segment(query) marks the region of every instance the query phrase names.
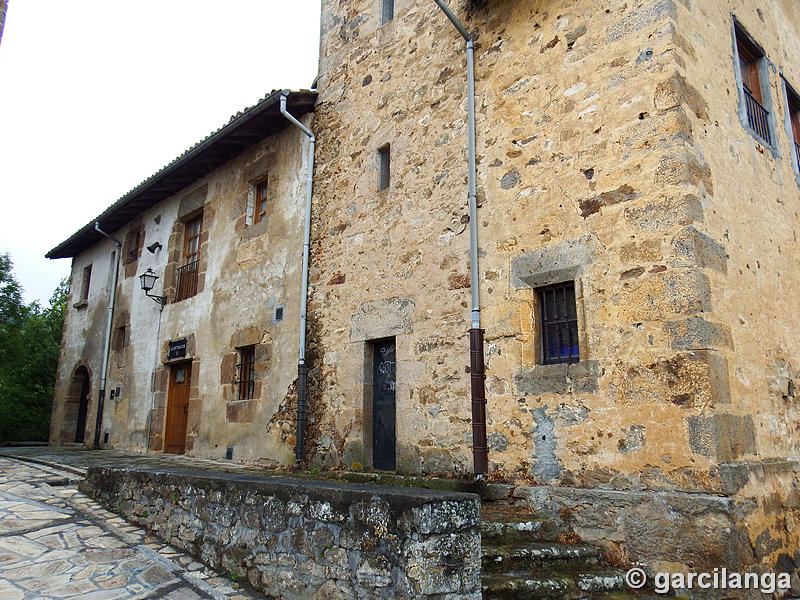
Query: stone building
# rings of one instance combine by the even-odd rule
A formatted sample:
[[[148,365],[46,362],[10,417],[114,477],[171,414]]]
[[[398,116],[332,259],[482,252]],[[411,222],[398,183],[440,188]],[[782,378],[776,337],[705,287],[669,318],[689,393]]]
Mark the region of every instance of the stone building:
[[[792,329],[800,284],[796,271],[800,168],[800,6],[791,0],[772,0],[757,7],[746,0],[517,0],[451,1],[451,8],[475,43],[477,219],[471,219],[468,203],[468,109],[465,41],[433,0],[323,0],[318,96],[309,125],[316,136],[308,305],[308,421],[301,453],[311,468],[380,468],[409,473],[466,476],[474,471],[470,373],[471,267],[477,275],[485,368],[486,439],[489,479],[510,482],[530,505],[571,508],[579,535],[608,542],[627,558],[707,565],[793,560],[798,544],[797,339]],[[165,176],[172,185],[158,196],[135,190],[99,218],[100,225],[124,240],[113,329],[119,340],[110,360],[109,389],[122,391],[110,401],[103,421],[112,446],[146,450],[164,451],[164,407],[168,405],[169,343],[186,339],[186,357],[192,357],[186,450],[200,456],[241,458],[291,464],[297,414],[295,328],[298,320],[302,178],[301,132],[285,128],[195,179]],[[112,245],[86,227],[47,256],[73,256],[72,308],[66,320],[51,441],[72,441],[85,376],[97,387]],[[185,230],[202,205],[201,272],[196,298],[175,302],[177,268],[185,263]],[[149,394],[157,311],[138,288],[137,275],[150,266],[163,275],[167,300],[161,323],[155,397]],[[274,207],[261,234],[247,223],[247,193],[267,167],[247,170],[261,159],[270,169],[268,196]],[[254,347],[259,399],[240,401],[235,388],[244,348]],[[81,276],[91,263],[92,275],[88,306],[81,308]],[[155,240],[164,245],[161,256],[140,251]],[[312,95],[304,94],[294,113],[311,110]],[[477,235],[477,261],[470,261],[470,235]],[[282,304],[286,320],[277,323],[275,309]]]
[[[51,426],[52,443],[97,443],[140,451],[188,452],[253,460],[266,456],[277,464],[290,461],[293,448],[286,432],[276,425],[268,436],[266,431],[296,378],[300,279],[305,182],[304,135],[279,113],[280,92],[272,93],[134,189],[97,218],[98,225],[122,243],[119,249],[90,223],[47,254],[50,258],[73,256],[72,275]],[[293,92],[288,95],[288,109],[300,117],[312,110],[317,95],[312,92]],[[149,294],[167,297],[162,311],[141,289],[139,276],[151,269],[161,280]],[[102,419],[97,419],[106,339],[109,343]],[[114,306],[111,322],[108,317],[111,302]]]

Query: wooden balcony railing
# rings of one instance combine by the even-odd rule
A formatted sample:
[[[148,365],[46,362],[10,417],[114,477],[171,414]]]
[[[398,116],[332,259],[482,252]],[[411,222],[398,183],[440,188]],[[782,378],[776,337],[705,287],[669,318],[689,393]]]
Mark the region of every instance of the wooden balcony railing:
[[[176,301],[180,301],[196,295],[197,291],[198,271],[198,261],[194,261],[177,269],[177,284]]]
[[[772,145],[768,120],[768,112],[752,95],[745,86],[744,91],[746,102],[746,108],[749,126],[751,130],[764,140],[767,144]]]

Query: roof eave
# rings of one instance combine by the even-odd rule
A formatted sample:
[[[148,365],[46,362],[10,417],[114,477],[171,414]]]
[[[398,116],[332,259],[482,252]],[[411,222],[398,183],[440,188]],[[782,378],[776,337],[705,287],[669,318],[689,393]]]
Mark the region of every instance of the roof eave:
[[[144,195],[167,182],[182,170],[189,170],[195,161],[213,149],[221,142],[236,133],[245,131],[248,125],[277,107],[275,123],[278,127],[275,131],[265,132],[261,139],[286,127],[277,120],[285,120],[279,111],[279,105],[281,90],[277,90],[234,118],[227,124],[207,137],[143,182],[113,204],[102,213],[71,236],[45,254],[46,258],[54,259],[73,257],[103,238],[94,228],[95,222],[99,221],[103,227],[114,215],[118,217],[126,209],[134,209],[138,212],[155,205],[229,160],[236,155],[220,158],[218,163],[210,167],[201,165],[197,170],[199,174],[189,181],[174,184],[175,189],[153,200],[143,199]],[[287,100],[287,105],[298,117],[313,110],[317,95],[314,90],[290,91]],[[144,205],[140,207],[135,206],[137,199]],[[115,224],[112,230],[120,228]]]

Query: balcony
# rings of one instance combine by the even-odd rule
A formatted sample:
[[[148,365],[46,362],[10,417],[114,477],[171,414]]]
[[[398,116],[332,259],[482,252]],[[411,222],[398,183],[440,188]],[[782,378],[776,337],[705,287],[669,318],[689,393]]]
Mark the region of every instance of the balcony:
[[[194,261],[177,269],[177,281],[176,302],[192,297],[197,294],[198,270],[198,261]]]
[[[768,117],[769,113],[752,95],[748,89],[744,86],[744,91],[749,128],[769,145],[773,145],[772,144],[769,128]]]

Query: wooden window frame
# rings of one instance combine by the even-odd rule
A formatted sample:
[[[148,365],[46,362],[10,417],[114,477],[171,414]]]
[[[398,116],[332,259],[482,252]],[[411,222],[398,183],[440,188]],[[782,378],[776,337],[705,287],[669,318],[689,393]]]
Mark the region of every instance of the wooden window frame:
[[[253,196],[254,200],[253,209],[253,224],[257,224],[265,220],[267,216],[268,196],[268,179],[264,177],[264,179],[253,184]]]
[[[177,279],[176,302],[195,296],[197,292],[198,273],[202,231],[203,215],[201,214],[185,221],[184,230],[183,259],[183,265],[177,268]]]
[[[737,26],[736,37],[737,49],[742,80],[742,84],[753,96],[757,101],[763,105],[763,95],[761,87],[760,75],[758,63],[763,56],[752,44],[741,31]]]
[[[183,254],[184,264],[187,264],[199,261],[200,237],[202,230],[202,214],[185,222],[184,237],[184,250]],[[195,240],[197,245],[190,250]],[[194,230],[196,225],[196,233]]]
[[[569,281],[542,287],[536,289],[539,307],[542,356],[542,364],[573,364],[580,361],[580,348],[578,324],[578,316],[576,296],[576,286],[574,281]]]
[[[800,97],[784,79],[783,81],[786,97],[788,118],[789,122],[788,133],[790,133],[790,139],[795,159],[795,169],[800,172]]]
[[[237,400],[242,401],[253,400],[255,395],[255,345],[250,345],[237,348],[237,353],[236,376],[234,381],[237,391]]]

